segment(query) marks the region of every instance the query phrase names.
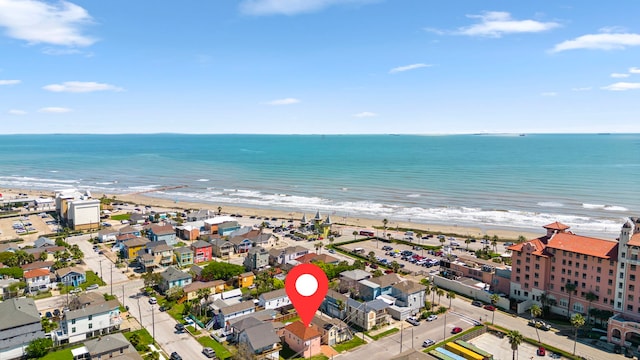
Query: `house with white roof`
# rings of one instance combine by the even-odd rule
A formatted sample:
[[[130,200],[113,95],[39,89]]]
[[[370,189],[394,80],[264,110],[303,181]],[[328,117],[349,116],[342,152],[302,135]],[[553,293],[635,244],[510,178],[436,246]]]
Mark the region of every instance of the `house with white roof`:
[[[287,294],[285,288],[276,290],[264,293],[260,295],[258,301],[258,305],[266,309],[275,309],[283,307],[292,304]]]

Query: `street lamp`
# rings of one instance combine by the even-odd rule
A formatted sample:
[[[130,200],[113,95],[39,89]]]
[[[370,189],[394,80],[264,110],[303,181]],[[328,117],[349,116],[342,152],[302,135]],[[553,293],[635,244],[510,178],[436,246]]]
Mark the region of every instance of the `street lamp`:
[[[155,329],[154,312],[154,306],[152,303],[151,307],[152,323],[152,338],[155,344]]]

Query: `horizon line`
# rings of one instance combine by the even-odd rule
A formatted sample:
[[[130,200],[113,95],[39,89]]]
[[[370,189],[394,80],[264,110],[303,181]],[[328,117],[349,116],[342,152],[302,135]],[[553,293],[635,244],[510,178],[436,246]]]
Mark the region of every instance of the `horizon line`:
[[[487,135],[515,135],[519,136],[534,135],[639,135],[640,132],[616,132],[611,132],[471,132],[449,133],[194,133],[172,132],[142,132],[120,133],[92,133],[88,132],[70,133],[61,133],[57,132],[45,133],[16,133],[0,134],[0,136],[51,135],[107,135],[111,136],[124,135],[247,135],[270,136],[447,136],[470,135],[480,136]]]

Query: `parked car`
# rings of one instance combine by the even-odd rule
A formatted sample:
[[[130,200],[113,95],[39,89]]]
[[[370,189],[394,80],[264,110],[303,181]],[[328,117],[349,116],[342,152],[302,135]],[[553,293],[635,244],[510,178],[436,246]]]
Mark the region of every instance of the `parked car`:
[[[414,317],[409,317],[405,320],[412,325],[416,326],[420,325],[420,321]]]
[[[175,326],[175,330],[178,332],[183,332],[185,329],[184,325],[181,323],[177,323]]]
[[[329,251],[328,252],[332,254],[335,254],[335,250],[333,249],[329,249]]]
[[[483,306],[483,303],[481,301],[475,300],[470,303],[474,306],[481,307]]]
[[[539,347],[536,352],[538,356],[544,356],[546,355],[546,351],[544,347]]]
[[[89,285],[86,289],[87,290],[94,290],[99,288],[99,285],[97,284],[93,284]]]
[[[431,315],[430,315],[425,319],[430,322],[431,321],[433,321],[437,319],[438,317],[437,315],[433,314]]]
[[[530,326],[536,327],[544,331],[549,331],[551,328],[551,326],[543,321],[531,319],[528,323],[529,327]]]
[[[451,331],[452,334],[458,334],[458,333],[462,332],[462,328],[460,327],[454,327]]]
[[[435,344],[435,341],[431,339],[428,339],[424,341],[422,345],[423,347],[427,347],[431,346]]]
[[[149,304],[157,304],[157,300],[156,298],[152,296],[152,297],[149,298]]]
[[[82,288],[78,287],[75,288],[69,291],[70,294],[76,294],[82,292]]]
[[[485,309],[489,311],[495,311],[496,309],[496,307],[492,305],[485,305],[484,308]]]
[[[53,316],[51,312],[49,311],[48,310],[45,314],[46,318],[52,318]]]
[[[389,251],[393,250],[393,247],[389,246],[390,245],[386,245],[382,247],[382,250],[385,251]]]
[[[208,347],[204,347],[202,351],[202,352],[206,357],[211,358],[216,358],[216,354],[214,350],[213,349]]]
[[[182,357],[176,352],[172,352],[170,356],[170,360],[182,360]]]

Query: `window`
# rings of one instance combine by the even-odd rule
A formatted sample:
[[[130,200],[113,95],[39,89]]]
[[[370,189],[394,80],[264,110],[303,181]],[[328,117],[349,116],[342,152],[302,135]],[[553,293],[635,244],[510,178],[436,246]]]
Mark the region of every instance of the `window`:
[[[629,285],[629,291],[633,291],[632,292],[635,290],[635,286],[633,285]]]
[[[525,260],[526,263],[530,263],[531,261],[529,257],[528,256]]]
[[[534,278],[539,278],[539,274],[537,272],[535,273],[534,274]]]
[[[561,271],[562,274],[565,274],[566,272],[567,271],[563,268]]]
[[[623,285],[622,283],[618,283],[618,288],[621,289],[622,289]]]
[[[582,279],[586,279],[586,273],[583,273],[582,275]]]
[[[631,271],[636,271],[636,267],[638,266],[634,265],[631,265]]]
[[[519,265],[521,264],[521,260],[519,259],[517,259],[516,264]]]
[[[585,282],[582,282],[581,284],[581,288],[584,288],[582,289],[586,288],[586,286]]]
[[[608,279],[608,285],[612,285],[613,284],[612,279]]]
[[[569,258],[572,258],[573,257],[573,253],[570,252],[569,254]]]
[[[534,287],[539,287],[539,282],[538,281],[534,281]]]
[[[586,260],[588,259],[587,255],[583,255],[583,259]]]
[[[562,265],[566,265],[566,261],[564,258],[562,261]]]
[[[537,262],[535,265],[535,269],[538,270],[540,269],[540,266]]]
[[[627,310],[629,311],[633,311],[633,306],[631,305],[627,305]]]
[[[549,284],[550,289],[553,290],[554,288],[554,284]]]
[[[551,272],[555,272],[555,266],[552,266],[551,268]]]
[[[516,282],[520,282],[520,276],[516,276]]]
[[[551,275],[550,278],[552,281],[556,278],[555,277],[554,275]]]
[[[619,278],[622,279],[624,278],[624,273],[622,272],[619,273]]]
[[[612,289],[607,289],[607,295],[612,295]]]
[[[92,315],[89,315],[88,318],[89,321],[93,320],[92,319]]]
[[[601,279],[600,276],[597,276],[596,279],[596,283],[600,283]]]
[[[622,258],[625,258],[626,254],[625,252],[622,252],[622,256],[621,254]]]
[[[92,327],[92,323],[89,323],[88,328],[91,329],[92,329],[93,325]]]
[[[529,280],[530,277],[529,274],[525,274],[525,280]]]
[[[516,270],[516,273],[520,273],[521,271],[520,267],[519,269],[518,267]]]
[[[526,265],[528,266],[525,266],[525,271],[529,272],[530,270],[530,266]]]
[[[609,275],[612,276],[613,274],[613,270],[611,269],[609,269]]]
[[[72,319],[71,323],[74,324],[76,323],[76,319]]]
[[[630,277],[630,281],[635,281],[635,277],[636,279],[635,275],[631,274]]]
[[[587,263],[583,264],[583,270],[587,270],[587,264],[585,264]]]
[[[568,265],[571,266],[573,265],[572,261],[568,261]]]
[[[579,268],[580,267],[580,263],[578,262],[576,262],[576,268]]]
[[[601,267],[597,267],[597,273],[601,273]]]
[[[572,270],[568,270],[568,275],[571,275],[572,274]]]
[[[631,294],[629,294],[628,297],[628,301],[632,301],[634,300],[634,296]]]
[[[75,333],[76,331],[76,327],[72,327],[72,333]]]
[[[600,287],[599,286],[595,286],[595,291],[598,292],[600,291]]]

